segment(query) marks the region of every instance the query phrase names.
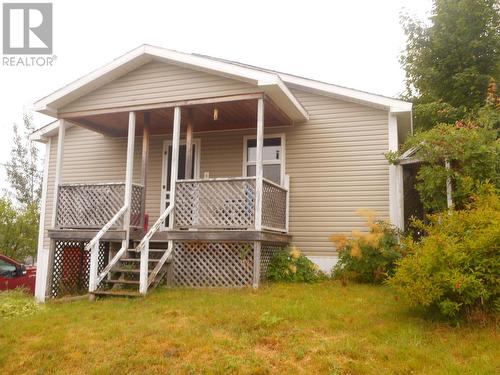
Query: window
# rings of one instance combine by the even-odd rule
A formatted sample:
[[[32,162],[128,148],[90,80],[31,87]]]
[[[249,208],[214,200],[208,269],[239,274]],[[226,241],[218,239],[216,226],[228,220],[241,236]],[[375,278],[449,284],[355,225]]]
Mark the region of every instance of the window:
[[[284,146],[283,137],[279,136],[279,137],[272,136],[264,139],[263,152],[263,177],[281,185],[282,183],[282,178],[284,170],[283,153]],[[255,176],[256,172],[256,139],[246,139],[246,151],[245,170],[246,176]]]
[[[13,274],[16,270],[16,266],[2,259],[0,259],[0,276],[12,276]]]

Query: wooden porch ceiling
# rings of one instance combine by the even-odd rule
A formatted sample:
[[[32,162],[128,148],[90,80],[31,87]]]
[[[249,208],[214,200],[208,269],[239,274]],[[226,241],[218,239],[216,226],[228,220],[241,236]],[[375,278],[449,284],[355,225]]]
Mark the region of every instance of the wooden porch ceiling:
[[[185,130],[188,116],[190,112],[193,119],[193,133],[209,131],[243,129],[256,127],[257,117],[257,99],[244,100],[200,104],[181,106],[181,131]],[[109,136],[122,137],[127,136],[128,120],[128,112],[117,112],[113,113],[92,114],[71,117],[70,120],[82,126]],[[136,111],[136,135],[142,135],[144,123],[144,113],[150,113],[150,128],[151,134],[172,134],[174,107],[169,108],[160,108]],[[292,126],[292,121],[272,101],[266,98],[265,103],[265,127]],[[218,119],[214,120],[214,109],[218,111]]]

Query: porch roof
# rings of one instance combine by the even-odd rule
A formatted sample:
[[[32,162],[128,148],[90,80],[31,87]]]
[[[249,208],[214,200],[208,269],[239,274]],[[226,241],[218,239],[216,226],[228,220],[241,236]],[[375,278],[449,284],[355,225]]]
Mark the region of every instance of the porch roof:
[[[301,104],[295,97],[277,74],[257,70],[223,61],[218,61],[204,57],[147,45],[142,45],[106,65],[67,85],[34,103],[34,110],[51,116],[58,117],[58,109],[92,91],[154,60],[180,65],[242,81],[256,85],[289,117],[294,121],[304,121],[308,119],[308,114]]]

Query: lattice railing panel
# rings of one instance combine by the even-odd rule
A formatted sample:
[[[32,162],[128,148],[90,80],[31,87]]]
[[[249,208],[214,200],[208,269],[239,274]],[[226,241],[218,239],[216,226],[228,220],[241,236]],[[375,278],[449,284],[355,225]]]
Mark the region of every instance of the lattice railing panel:
[[[76,295],[88,293],[88,288],[90,264],[90,252],[84,249],[86,242],[66,241],[56,241],[55,250],[53,257],[53,262],[51,284],[50,294],[53,298],[68,295]],[[109,244],[101,242],[99,248],[98,272],[102,271],[108,263]]]
[[[174,219],[176,228],[221,229],[249,229],[254,228],[255,210],[255,178],[239,178],[235,179],[184,181],[177,181]]]
[[[286,246],[285,244],[281,243],[282,244],[266,243],[262,243],[261,247],[260,268],[260,281],[265,281],[267,276],[267,270],[271,259],[275,253]]]
[[[262,226],[268,229],[271,229],[279,231],[286,231],[287,205],[287,190],[269,182],[264,180],[263,183],[262,208]]]
[[[178,286],[201,287],[228,287],[251,286],[253,278],[253,243],[229,242],[230,243],[215,242],[175,242],[174,247],[173,261],[174,267],[174,285]]]
[[[59,186],[56,221],[56,226],[62,228],[100,228],[106,224],[120,209],[124,204],[125,183],[107,183],[105,184],[63,184]],[[133,185],[132,194],[131,217],[131,226],[140,226],[142,222],[141,212],[142,196],[142,186],[138,185]],[[114,228],[123,226],[123,216],[115,223]]]
[[[143,186],[134,184],[132,186],[131,205],[130,222],[130,226],[137,227],[143,227],[142,202],[142,196]]]

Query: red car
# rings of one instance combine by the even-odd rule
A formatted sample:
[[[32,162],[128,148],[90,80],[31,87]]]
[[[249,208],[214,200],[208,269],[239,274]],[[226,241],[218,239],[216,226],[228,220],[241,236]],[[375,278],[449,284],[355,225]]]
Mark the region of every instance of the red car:
[[[0,254],[0,291],[14,289],[20,287],[22,287],[34,294],[35,289],[36,271],[36,266],[27,266],[7,256]]]

